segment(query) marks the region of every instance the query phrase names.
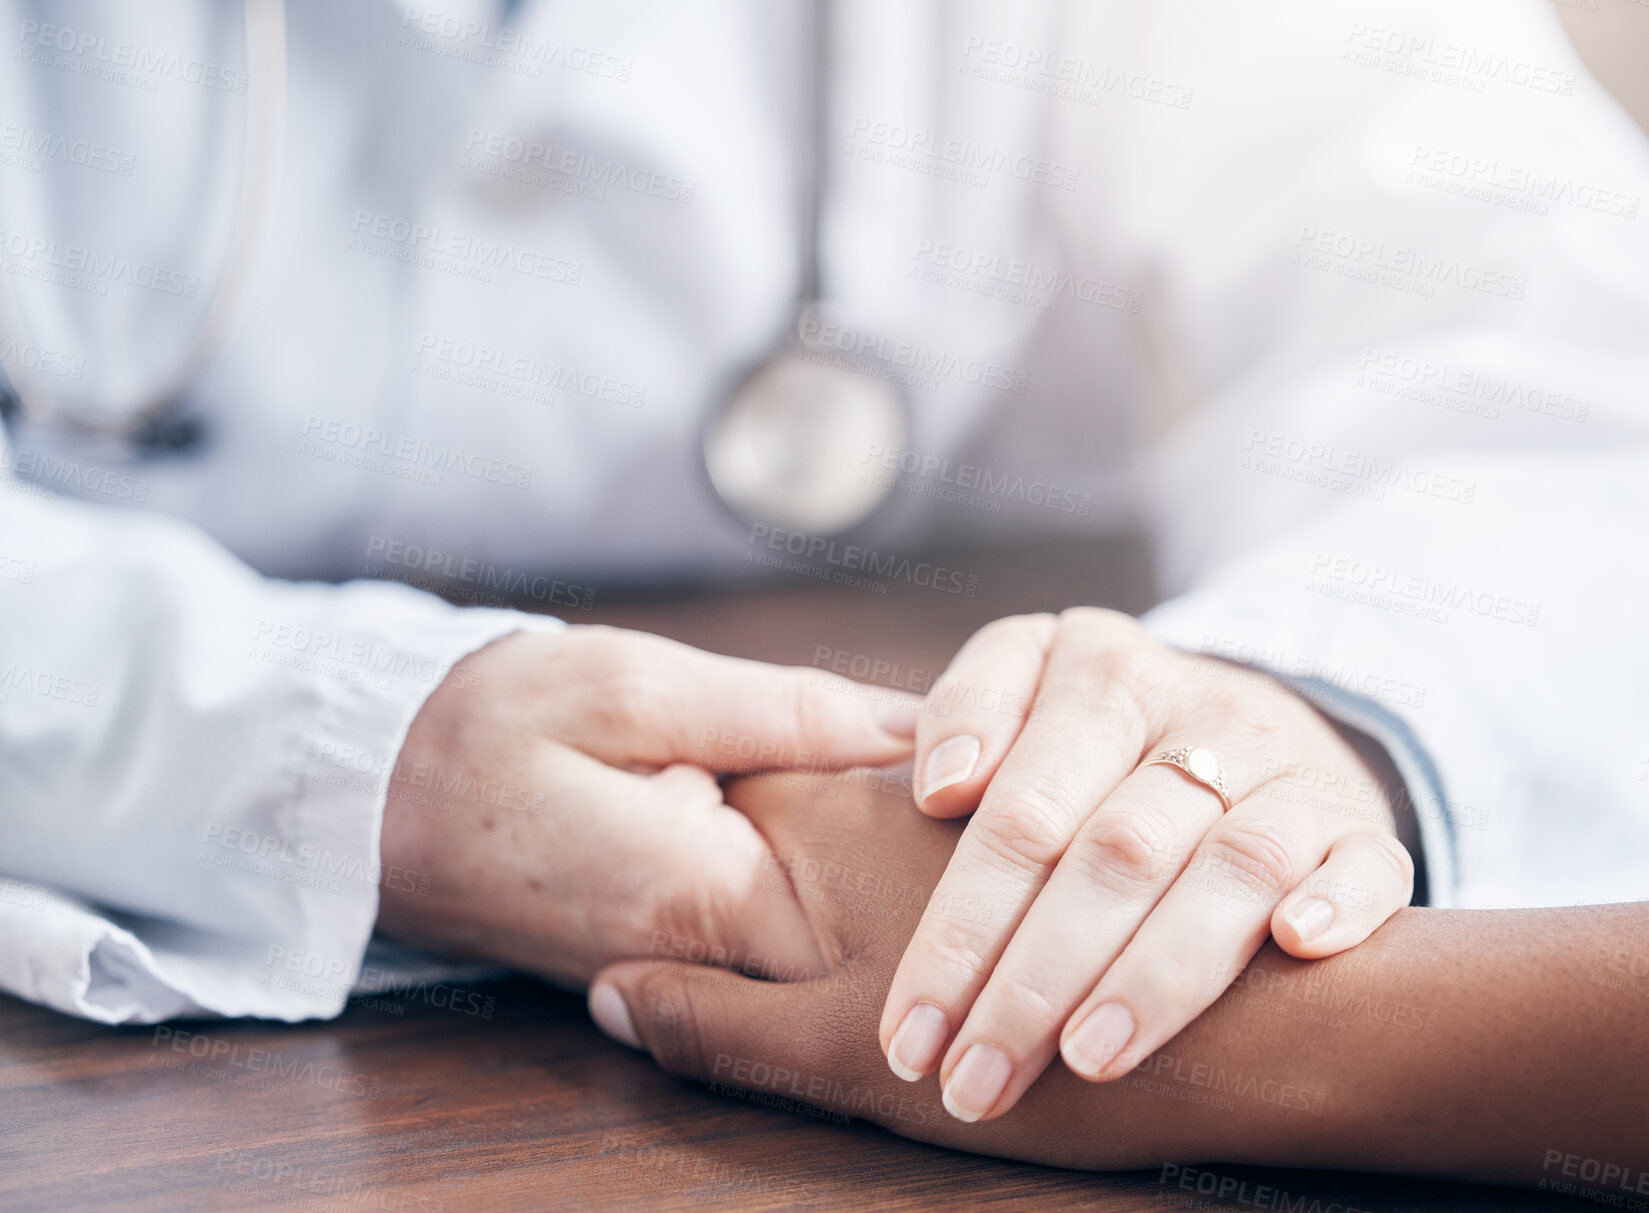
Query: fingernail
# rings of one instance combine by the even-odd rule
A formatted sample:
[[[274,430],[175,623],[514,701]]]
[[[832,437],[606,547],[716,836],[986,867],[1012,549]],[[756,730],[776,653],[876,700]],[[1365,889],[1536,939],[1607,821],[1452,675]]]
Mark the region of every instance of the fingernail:
[[[967,779],[972,774],[981,752],[980,742],[972,735],[963,734],[947,739],[931,751],[925,764],[921,797],[924,801],[938,791]]]
[[[887,1059],[891,1070],[901,1079],[911,1082],[921,1079],[934,1066],[949,1031],[948,1019],[940,1008],[930,1003],[919,1003],[908,1012],[890,1043]]]
[[[1285,911],[1284,918],[1304,942],[1321,935],[1332,924],[1334,917],[1334,906],[1325,899],[1313,897],[1302,900]]]
[[[995,1103],[1005,1088],[1012,1073],[1012,1062],[1004,1052],[992,1045],[977,1042],[967,1050],[954,1070],[942,1096],[944,1105],[953,1117],[969,1123],[979,1120]]]
[[[917,706],[901,703],[888,703],[880,706],[876,718],[878,726],[885,732],[898,739],[905,741],[915,740],[920,712]]]
[[[1135,1033],[1135,1021],[1127,1007],[1117,1003],[1104,1003],[1090,1013],[1066,1042],[1063,1053],[1072,1068],[1089,1077],[1097,1076],[1125,1047]]]
[[[592,1019],[603,1032],[611,1038],[639,1050],[643,1049],[643,1045],[635,1029],[625,1001],[614,986],[608,983],[598,983],[592,987],[588,997],[588,1006]]]

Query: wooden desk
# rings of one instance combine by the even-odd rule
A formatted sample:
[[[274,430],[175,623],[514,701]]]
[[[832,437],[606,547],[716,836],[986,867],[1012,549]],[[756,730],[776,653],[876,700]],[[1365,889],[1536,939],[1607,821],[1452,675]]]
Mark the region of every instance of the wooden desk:
[[[247,1020],[110,1030],[0,997],[0,1209],[128,1208],[162,1210],[255,1207],[409,1211],[624,1207],[966,1208],[992,1204],[1115,1210],[1286,1209],[1309,1213],[1584,1208],[1545,1194],[1319,1173],[1219,1167],[1094,1176],[978,1158],[909,1142],[862,1123],[722,1096],[663,1075],[645,1058],[607,1042],[588,1021],[582,999],[523,979],[458,988],[444,985],[357,1001],[337,1021],[281,1026]],[[889,681],[934,675],[975,626],[1001,614],[1094,601],[1137,611],[1150,601],[1141,555],[1125,545],[1096,548],[1023,548],[1010,555],[954,559],[951,566],[979,573],[979,593],[970,599],[902,584],[878,594],[786,578],[756,591],[609,604],[590,618],[653,630],[722,651],[810,666],[846,657],[899,664]]]

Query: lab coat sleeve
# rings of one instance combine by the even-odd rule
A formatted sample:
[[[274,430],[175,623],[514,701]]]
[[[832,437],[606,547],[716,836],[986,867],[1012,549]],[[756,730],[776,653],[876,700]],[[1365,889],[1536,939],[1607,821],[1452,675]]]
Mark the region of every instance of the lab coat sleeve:
[[[416,891],[426,874],[380,866],[379,831],[386,794],[405,733],[427,696],[444,682],[481,694],[474,674],[452,668],[467,654],[516,629],[561,626],[513,611],[453,608],[432,596],[392,583],[296,584],[262,579],[195,530],[168,518],[54,500],[21,481],[0,483],[0,989],[68,1013],[113,1024],[209,1014],[297,1020],[338,1014],[356,981],[377,913],[379,881]]]
[[[1649,647],[1643,640],[1649,483],[1649,216],[1649,156],[1643,135],[1583,69],[1548,10],[1533,3],[1289,5],[1286,12],[1182,1],[1153,6],[1138,44],[1153,73],[1195,87],[1192,105],[1147,116],[1104,147],[1119,197],[1105,203],[1106,238],[1143,251],[1132,271],[1147,280],[1159,438],[1145,478],[1169,599],[1146,618],[1155,635],[1178,646],[1264,667],[1294,681],[1328,712],[1386,741],[1421,823],[1433,905],[1475,907],[1561,904],[1649,898]],[[1300,795],[1325,773],[1297,772]]]

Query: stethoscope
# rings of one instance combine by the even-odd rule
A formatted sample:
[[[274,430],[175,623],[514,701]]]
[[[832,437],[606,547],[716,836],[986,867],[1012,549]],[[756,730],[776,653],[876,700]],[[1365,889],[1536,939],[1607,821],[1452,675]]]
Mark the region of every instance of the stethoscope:
[[[269,246],[284,152],[285,120],[286,38],[284,0],[243,0],[247,68],[246,115],[240,185],[225,260],[201,322],[179,358],[159,380],[120,399],[93,407],[72,407],[18,360],[4,371],[10,388],[9,413],[28,428],[54,432],[65,442],[106,442],[141,451],[192,446],[199,438],[201,429],[185,408],[188,389],[242,323],[258,269]],[[9,280],[0,286],[0,331],[12,333],[20,350],[27,331]]]
[[[848,357],[807,335],[826,328],[813,322],[824,312],[821,232],[828,196],[831,19],[827,0],[814,0],[812,93],[813,163],[803,223],[803,270],[789,330],[764,360],[740,376],[719,406],[708,410],[700,435],[704,469],[713,492],[739,521],[811,535],[836,536],[864,524],[892,494],[896,481],[873,473],[872,453],[903,450],[912,429],[911,406],[903,386],[861,356]],[[229,250],[199,327],[176,363],[153,385],[97,407],[70,406],[22,364],[5,368],[11,391],[8,412],[24,426],[55,431],[65,440],[112,442],[139,451],[193,446],[201,432],[186,407],[188,389],[244,320],[254,279],[268,249],[284,152],[287,67],[284,0],[244,0],[247,83],[243,163]],[[21,339],[26,331],[9,281],[0,286],[0,330]]]
[[[717,497],[740,521],[812,536],[833,536],[855,529],[868,520],[891,495],[896,482],[876,473],[871,454],[905,449],[914,422],[908,395],[884,369],[856,354],[835,349],[819,335],[830,331],[825,304],[822,235],[830,191],[832,26],[830,0],[813,0],[811,108],[812,163],[802,224],[803,268],[790,328],[760,364],[751,369],[707,418],[701,440],[705,467]]]

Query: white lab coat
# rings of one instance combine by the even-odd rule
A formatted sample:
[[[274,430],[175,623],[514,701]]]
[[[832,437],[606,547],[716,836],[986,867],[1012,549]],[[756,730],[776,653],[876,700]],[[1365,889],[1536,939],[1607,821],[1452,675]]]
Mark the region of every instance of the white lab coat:
[[[1150,526],[1168,599],[1148,620],[1165,641],[1272,669],[1388,744],[1418,806],[1434,905],[1540,905],[1649,897],[1649,660],[1641,633],[1649,366],[1649,161],[1641,133],[1580,66],[1550,14],[1534,2],[1228,4],[1203,1],[997,6],[837,3],[822,265],[825,301],[849,331],[873,336],[911,386],[913,437],[894,458],[915,467],[856,543],[885,554],[935,540]],[[813,154],[806,109],[808,8],[755,1],[692,5],[335,4],[293,0],[285,173],[248,317],[190,397],[208,439],[176,456],[79,448],[19,427],[0,516],[0,988],[110,1023],[207,1012],[291,1018],[335,1014],[361,974],[381,878],[376,827],[407,722],[456,660],[529,617],[453,606],[402,585],[295,585],[268,578],[401,579],[482,600],[502,586],[573,620],[602,587],[678,573],[770,573],[771,538],[733,521],[705,486],[698,435],[715,404],[791,331]],[[238,12],[202,2],[155,12],[2,0],[0,30],[18,54],[0,78],[0,250],[25,331],[0,335],[5,368],[93,400],[162,378],[184,349],[223,260],[240,129]]]

